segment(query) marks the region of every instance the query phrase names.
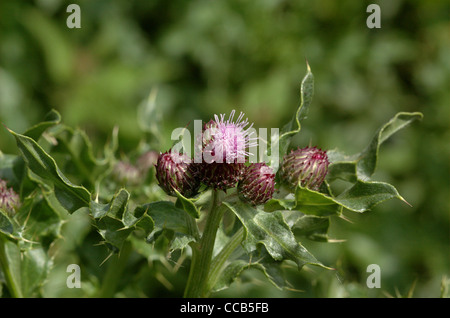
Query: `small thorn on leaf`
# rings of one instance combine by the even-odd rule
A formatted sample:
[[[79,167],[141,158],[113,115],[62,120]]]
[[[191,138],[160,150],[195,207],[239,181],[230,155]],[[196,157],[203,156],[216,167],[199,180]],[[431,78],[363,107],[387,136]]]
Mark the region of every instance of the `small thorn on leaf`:
[[[405,203],[412,208],[413,206],[407,201],[403,198],[404,197],[399,196],[399,199]]]

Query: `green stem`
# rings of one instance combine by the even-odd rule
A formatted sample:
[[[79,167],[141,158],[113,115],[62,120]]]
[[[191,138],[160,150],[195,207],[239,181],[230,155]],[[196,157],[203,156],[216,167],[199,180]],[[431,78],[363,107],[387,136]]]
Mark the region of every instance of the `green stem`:
[[[105,274],[101,288],[98,293],[97,297],[102,298],[109,298],[113,297],[117,290],[117,287],[120,279],[129,259],[132,249],[132,245],[130,241],[125,241],[121,249],[119,254],[111,256],[113,257],[109,262],[108,268]]]
[[[207,285],[207,290],[212,290],[224,268],[225,263],[229,258],[232,253],[241,243],[244,238],[244,229],[242,226],[230,239],[228,243],[223,247],[219,254],[216,255],[211,264],[211,270],[209,274]]]
[[[188,233],[194,237],[196,241],[198,241],[200,237],[200,236],[197,224],[195,220],[189,213],[185,213],[185,218],[187,226],[188,232]],[[181,209],[185,209],[180,201],[180,199],[177,199],[175,205],[175,206],[180,208]]]
[[[214,247],[216,236],[224,211],[224,209],[220,206],[219,197],[219,191],[213,191],[212,196],[212,206],[206,221],[205,227],[199,243],[193,244],[191,245],[192,249],[192,258],[190,272],[184,295],[187,298],[193,298],[204,297],[209,294],[209,290],[206,290]]]
[[[3,272],[8,290],[9,290],[11,297],[16,298],[21,298],[23,297],[22,292],[20,288],[14,278],[12,274],[6,253],[5,247],[7,242],[7,240],[1,233],[0,236],[0,260],[1,268]]]

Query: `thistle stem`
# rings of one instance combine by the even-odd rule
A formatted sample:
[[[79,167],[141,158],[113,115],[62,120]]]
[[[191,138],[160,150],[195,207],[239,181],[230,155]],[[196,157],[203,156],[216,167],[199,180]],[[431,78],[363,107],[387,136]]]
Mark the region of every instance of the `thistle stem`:
[[[102,285],[96,297],[103,298],[112,298],[116,292],[119,281],[124,271],[132,251],[132,245],[130,241],[125,241],[120,251],[120,254],[113,255],[113,258],[108,262],[110,262],[105,275],[103,279]]]
[[[11,269],[6,253],[6,249],[7,239],[0,234],[0,263],[1,269],[5,278],[6,284],[10,293],[11,297],[16,298],[22,298],[23,296],[20,287],[14,278]]]
[[[209,294],[209,290],[207,290],[207,285],[211,264],[216,235],[224,212],[224,210],[219,201],[219,192],[214,190],[212,194],[212,202],[211,209],[208,215],[203,233],[199,243],[195,243],[191,245],[192,249],[192,258],[190,272],[184,295],[187,298],[194,298],[205,297]]]
[[[232,236],[228,242],[222,249],[214,258],[211,264],[211,268],[208,279],[207,286],[207,290],[211,290],[215,285],[219,276],[222,272],[224,268],[225,263],[236,248],[240,245],[244,238],[244,228],[242,227],[236,231],[234,235]]]

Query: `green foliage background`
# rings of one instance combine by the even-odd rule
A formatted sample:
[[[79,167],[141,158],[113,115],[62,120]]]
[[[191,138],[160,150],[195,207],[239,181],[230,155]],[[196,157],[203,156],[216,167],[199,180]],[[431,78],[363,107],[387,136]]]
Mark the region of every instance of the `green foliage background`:
[[[424,120],[401,132],[381,147],[377,179],[394,184],[412,208],[399,201],[389,201],[362,215],[346,214],[348,220],[334,219],[329,234],[333,239],[346,241],[329,244],[303,242],[321,262],[338,270],[332,271],[312,268],[299,272],[287,268],[294,291],[277,289],[268,283],[260,273],[250,270],[237,282],[216,296],[295,297],[378,297],[394,296],[437,297],[444,293],[450,272],[449,198],[450,184],[449,158],[450,150],[450,3],[446,1],[243,1],[239,0],[223,1],[78,1],[42,0],[38,1],[1,1],[0,6],[0,122],[20,133],[39,121],[53,108],[60,112],[66,125],[83,128],[100,153],[114,126],[119,127],[119,149],[124,155],[138,148],[143,134],[138,118],[138,108],[153,89],[157,89],[156,104],[161,114],[160,151],[167,150],[171,146],[170,134],[174,128],[184,127],[195,119],[207,120],[215,113],[228,113],[233,109],[244,112],[257,128],[280,127],[290,119],[297,105],[299,84],[305,72],[306,58],[315,76],[315,93],[311,110],[293,144],[301,146],[312,144],[325,149],[339,148],[347,153],[355,153],[361,150],[379,127],[399,111],[423,112]],[[49,297],[88,296],[113,275],[107,271],[108,262],[100,266],[108,254],[103,247],[94,245],[99,239],[83,215],[74,215],[64,227],[64,242],[60,243],[54,268],[43,288],[43,295]],[[117,285],[121,296],[181,296],[188,269],[160,258],[144,260],[132,254]],[[83,289],[66,289],[66,266],[72,263],[82,264]],[[81,8],[81,29],[66,28],[67,4],[77,2]],[[381,6],[381,29],[366,28],[366,8],[372,2]],[[381,266],[382,289],[366,288],[367,266],[374,263]],[[14,139],[3,127],[0,131],[0,151],[6,154],[18,152]],[[144,294],[133,294],[133,285],[139,285]]]

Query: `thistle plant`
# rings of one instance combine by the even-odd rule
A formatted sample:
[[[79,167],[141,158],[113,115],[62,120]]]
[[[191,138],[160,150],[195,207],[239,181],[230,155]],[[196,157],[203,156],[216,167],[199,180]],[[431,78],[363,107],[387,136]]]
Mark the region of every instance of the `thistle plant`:
[[[39,295],[39,289],[52,264],[48,248],[60,234],[60,226],[77,210],[88,214],[105,247],[124,264],[131,248],[136,247],[136,253],[162,253],[157,256],[146,254],[146,259],[160,259],[179,253],[174,262],[185,262],[182,267],[189,267],[183,297],[207,297],[230,286],[248,268],[260,269],[270,282],[281,289],[289,286],[283,276],[284,266],[294,263],[300,271],[305,265],[331,269],[301,244],[306,240],[328,241],[328,226],[333,218],[341,216],[344,210],[350,213],[364,213],[385,200],[396,198],[406,202],[393,185],[373,179],[380,146],[397,132],[414,121],[423,118],[421,113],[398,113],[380,128],[360,153],[348,155],[339,150],[292,145],[292,138],[299,133],[312,103],[314,80],[309,65],[300,87],[300,103],[290,121],[280,129],[280,133],[268,141],[257,138],[252,124],[241,111],[235,120],[235,112],[211,116],[202,127],[200,135],[194,137],[194,155],[172,149],[153,149],[132,168],[123,164],[117,165],[117,133],[113,133],[102,154],[96,157],[86,135],[63,124],[58,112],[52,111],[43,121],[20,134],[8,129],[16,141],[20,155],[0,155],[0,176],[6,176],[20,193],[14,196],[4,182],[0,183],[0,255],[6,288],[11,296]],[[269,146],[255,163],[252,150],[263,142]],[[108,271],[110,277],[120,277],[124,267],[114,267],[114,261]],[[347,188],[337,191],[333,186],[335,180],[346,180]],[[155,166],[155,179],[138,178]],[[117,282],[101,289],[112,296],[117,286]],[[20,261],[21,252],[26,261],[19,272],[12,267]],[[18,201],[23,202],[14,214],[8,212]],[[30,272],[41,279],[19,284],[30,277]],[[140,179],[139,183],[123,183],[124,176],[131,180]],[[48,223],[42,226],[43,215],[48,215]],[[50,146],[44,141],[49,138],[56,141]],[[144,249],[146,243],[156,248]],[[233,222],[224,223],[225,216]]]

